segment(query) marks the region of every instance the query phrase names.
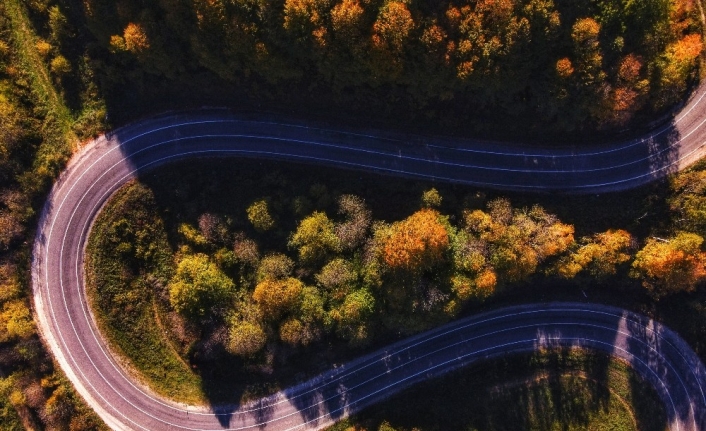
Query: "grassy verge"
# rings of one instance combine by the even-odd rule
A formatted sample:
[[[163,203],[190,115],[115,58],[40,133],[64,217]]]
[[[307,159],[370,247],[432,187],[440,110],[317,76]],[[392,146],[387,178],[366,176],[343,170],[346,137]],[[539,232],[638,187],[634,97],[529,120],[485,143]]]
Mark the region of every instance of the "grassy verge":
[[[167,397],[190,403],[203,403],[200,379],[179,356],[163,333],[158,322],[158,310],[155,304],[154,286],[164,282],[170,271],[171,256],[162,252],[169,250],[163,226],[157,217],[151,192],[138,184],[132,183],[119,191],[96,220],[87,248],[87,293],[102,332],[114,352],[128,359],[137,376],[156,392]],[[124,229],[126,218],[139,221],[145,230],[135,232]],[[140,273],[137,269],[137,260],[145,260],[149,271]],[[160,247],[154,250],[139,250],[140,245],[155,243]]]
[[[64,135],[68,144],[76,140],[72,130],[73,119],[70,111],[64,102],[62,95],[58,93],[45,63],[36,48],[38,40],[24,6],[20,0],[6,0],[5,5],[5,10],[11,22],[12,37],[16,45],[20,65],[30,79],[30,87],[34,95],[37,108],[43,111],[44,116],[53,120],[54,130]]]
[[[511,357],[486,364],[476,365],[429,382],[422,383],[333,426],[327,431],[370,431],[495,430],[565,430],[662,431],[667,428],[666,417],[655,391],[625,364],[602,354],[577,350],[563,350]]]

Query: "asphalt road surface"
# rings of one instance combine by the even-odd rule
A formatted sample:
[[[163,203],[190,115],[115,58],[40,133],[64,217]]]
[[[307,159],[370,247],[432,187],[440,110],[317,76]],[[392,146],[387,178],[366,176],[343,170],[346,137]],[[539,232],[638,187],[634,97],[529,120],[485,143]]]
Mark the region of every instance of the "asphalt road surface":
[[[705,368],[695,354],[677,335],[657,323],[625,311],[592,304],[542,304],[502,310],[458,322],[418,336],[342,366],[288,390],[246,406],[188,407],[158,398],[133,381],[110,354],[98,331],[85,301],[83,261],[86,241],[94,217],[111,194],[141,171],[183,158],[221,156],[277,159],[512,190],[575,193],[596,193],[625,189],[644,184],[695,162],[703,153],[706,140],[706,90],[701,88],[672,121],[640,139],[587,149],[540,149],[507,144],[400,135],[371,131],[334,130],[307,125],[231,116],[227,112],[212,110],[165,116],[132,124],[88,143],[73,159],[57,181],[42,212],[34,247],[32,268],[34,303],[42,336],[75,387],[108,425],[116,429],[149,430],[286,430],[319,428],[414,383],[477,360],[553,345],[581,346],[606,351],[630,362],[635,369],[655,386],[667,409],[671,430],[706,430]]]

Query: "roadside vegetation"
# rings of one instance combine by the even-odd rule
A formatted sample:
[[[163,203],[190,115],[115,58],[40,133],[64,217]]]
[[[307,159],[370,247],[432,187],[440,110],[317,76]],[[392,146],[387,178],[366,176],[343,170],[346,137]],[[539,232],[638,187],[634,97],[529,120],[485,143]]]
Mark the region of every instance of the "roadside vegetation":
[[[100,121],[79,123],[84,114],[102,103],[95,93],[95,86],[87,82],[71,90],[84,97],[85,102],[69,107],[64,96],[68,88],[64,84],[62,72],[66,67],[59,68],[61,38],[72,32],[60,14],[54,14],[54,25],[38,34],[24,4],[18,0],[8,0],[0,3],[0,428],[4,430],[89,430],[102,429],[102,423],[74,392],[72,387],[52,361],[38,337],[30,306],[30,264],[33,229],[48,189],[79,142],[102,128]]]
[[[257,161],[213,160],[164,167],[126,186],[108,203],[93,230],[88,248],[90,292],[103,328],[157,391],[189,402],[201,398],[215,404],[255,396],[287,385],[381,345],[486,307],[530,300],[585,299],[584,295],[658,317],[682,333],[703,357],[703,325],[692,323],[706,318],[700,304],[706,282],[706,254],[703,247],[706,167],[703,163],[665,183],[622,194],[558,199],[545,195],[547,210],[527,197],[492,195],[464,187],[429,184],[380,176]]]
[[[653,388],[623,363],[604,355],[575,350],[541,352],[536,354],[501,359],[490,363],[475,365],[434,380],[417,385],[327,429],[327,431],[367,431],[516,430],[540,431],[559,430],[666,431],[668,425],[663,407]]]
[[[245,111],[261,110],[317,116],[329,121],[409,129],[533,140],[583,141],[586,131],[615,131],[654,120],[682,99],[698,74],[702,49],[700,2],[689,0],[599,1],[547,0],[449,0],[437,1],[349,0],[205,1],[188,0],[140,1],[136,0],[104,1],[34,0],[26,2],[39,25],[57,26],[56,14],[62,14],[77,27],[83,36],[71,43],[82,44],[85,55],[77,62],[62,52],[52,60],[51,67],[69,81],[89,69],[98,77],[114,118],[122,121],[157,110],[218,104]]]

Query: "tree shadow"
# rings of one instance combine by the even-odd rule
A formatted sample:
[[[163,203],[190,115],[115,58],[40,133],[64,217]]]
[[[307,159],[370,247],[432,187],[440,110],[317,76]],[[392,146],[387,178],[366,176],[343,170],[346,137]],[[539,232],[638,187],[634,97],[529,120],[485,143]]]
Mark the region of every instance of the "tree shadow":
[[[627,350],[634,354],[633,359],[629,361],[632,367],[638,370],[639,377],[635,377],[630,383],[633,400],[644,399],[640,379],[648,381],[664,404],[664,416],[656,415],[656,409],[648,404],[637,403],[635,411],[636,419],[639,423],[652,425],[656,423],[663,427],[675,427],[677,422],[690,429],[694,422],[699,430],[704,428],[703,406],[706,401],[703,396],[704,368],[696,356],[681,338],[669,329],[651,319],[626,312],[620,327],[630,335],[625,342]],[[693,417],[696,410],[702,417]]]
[[[642,140],[642,144],[646,146],[647,155],[649,162],[648,164],[649,170],[646,174],[648,181],[664,177],[678,171],[681,145],[681,135],[673,120],[669,125],[664,128],[664,132],[657,134],[651,134]]]

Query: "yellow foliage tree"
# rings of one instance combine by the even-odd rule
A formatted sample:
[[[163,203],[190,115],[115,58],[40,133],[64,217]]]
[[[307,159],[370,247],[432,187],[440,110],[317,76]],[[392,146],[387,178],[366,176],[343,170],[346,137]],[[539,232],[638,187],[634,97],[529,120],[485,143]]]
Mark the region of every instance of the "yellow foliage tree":
[[[331,14],[331,23],[337,38],[339,38],[344,41],[351,40],[355,40],[360,34],[360,28],[362,21],[364,11],[357,0],[344,0],[332,9]]]
[[[587,241],[576,251],[558,262],[555,269],[560,276],[568,279],[574,277],[580,272],[585,270],[595,277],[603,277],[615,274],[618,265],[628,261],[631,257],[629,253],[633,240],[630,234],[623,230],[608,230],[595,236]]]
[[[686,35],[679,40],[667,46],[665,51],[659,64],[661,74],[660,79],[660,84],[662,93],[661,98],[661,104],[666,105],[677,99],[681,93],[686,89],[687,81],[692,70],[694,63],[703,50],[702,35],[694,33]]]
[[[225,348],[232,354],[246,357],[251,356],[258,352],[265,346],[267,339],[266,335],[260,324],[244,320],[234,320],[229,323],[228,341]]]
[[[261,199],[251,204],[246,210],[248,219],[256,230],[263,232],[272,229],[275,225],[275,221],[270,212],[268,203],[266,199]]]
[[[0,342],[9,341],[19,339],[26,339],[35,334],[35,326],[29,309],[23,301],[19,300],[13,300],[4,304],[0,317]]]
[[[263,317],[274,320],[281,316],[285,312],[291,310],[297,303],[304,286],[302,282],[295,278],[291,277],[283,280],[271,279],[266,279],[258,283],[253,293],[253,298],[259,307]]]
[[[649,239],[646,244],[636,255],[633,264],[633,276],[642,279],[643,285],[654,295],[659,297],[671,293],[682,291],[693,291],[698,283],[706,279],[706,254],[700,250],[704,240],[701,236],[691,233],[681,233],[667,241],[660,240],[653,238]]]
[[[341,246],[338,238],[335,232],[335,226],[325,213],[317,211],[312,214],[303,220],[299,225],[289,241],[289,246],[297,248],[299,252],[299,256],[300,260],[307,262],[315,261],[325,257],[328,253],[340,250]]]
[[[464,214],[465,230],[485,244],[479,248],[488,248],[488,260],[499,278],[511,282],[521,281],[536,271],[538,264],[548,258],[564,252],[574,241],[574,226],[561,223],[552,215],[547,213],[538,205],[528,210],[518,210],[511,207],[510,202],[504,199],[499,199],[488,203],[489,213],[478,210],[468,211]]]

